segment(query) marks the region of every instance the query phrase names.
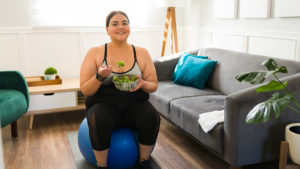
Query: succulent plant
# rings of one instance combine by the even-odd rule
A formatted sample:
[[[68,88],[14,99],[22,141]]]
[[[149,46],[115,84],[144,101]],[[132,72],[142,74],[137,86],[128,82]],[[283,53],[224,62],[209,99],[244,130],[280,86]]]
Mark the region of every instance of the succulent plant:
[[[48,67],[44,72],[45,75],[50,75],[57,74],[57,70],[53,67]]]

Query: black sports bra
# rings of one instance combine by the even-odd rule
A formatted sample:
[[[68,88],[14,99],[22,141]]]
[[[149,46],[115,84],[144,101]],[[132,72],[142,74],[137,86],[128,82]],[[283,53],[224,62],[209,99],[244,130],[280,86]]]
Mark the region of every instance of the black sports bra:
[[[116,72],[112,71],[112,73],[117,74],[122,74],[126,73],[135,74],[142,74],[139,72],[141,72],[137,63],[136,52],[134,45],[131,45],[133,49],[134,55],[134,63],[132,67],[128,70],[125,72]],[[107,44],[106,42],[105,47],[104,60],[103,64],[105,63],[106,66],[107,64]],[[133,70],[135,71],[131,72],[129,71],[132,71]],[[137,69],[135,70],[133,69]]]

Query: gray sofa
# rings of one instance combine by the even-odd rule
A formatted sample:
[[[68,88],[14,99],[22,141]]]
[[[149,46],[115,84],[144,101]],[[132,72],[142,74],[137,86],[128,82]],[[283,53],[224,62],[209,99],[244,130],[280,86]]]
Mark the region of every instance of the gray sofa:
[[[182,129],[210,151],[228,163],[232,168],[278,159],[279,157],[280,143],[284,138],[284,133],[285,127],[288,123],[300,121],[300,115],[288,109],[277,119],[273,119],[266,123],[262,124],[245,124],[245,118],[248,113],[257,103],[269,98],[272,93],[256,93],[256,86],[238,82],[234,77],[238,74],[245,72],[257,70],[265,70],[265,67],[260,65],[267,57],[214,48],[204,48],[185,52],[197,55],[207,56],[212,60],[217,60],[218,63],[207,82],[205,88],[201,90],[191,87],[174,84],[171,78],[175,67],[179,58],[182,53],[166,56],[154,61],[159,82],[158,90],[150,95],[150,101],[163,117],[177,126]],[[300,101],[300,63],[281,59],[275,59],[279,65],[286,65],[289,72],[288,74],[282,74],[278,77],[289,81],[288,88]],[[206,133],[202,130],[197,120],[200,113],[222,109],[225,111],[224,123],[217,124],[210,132]]]

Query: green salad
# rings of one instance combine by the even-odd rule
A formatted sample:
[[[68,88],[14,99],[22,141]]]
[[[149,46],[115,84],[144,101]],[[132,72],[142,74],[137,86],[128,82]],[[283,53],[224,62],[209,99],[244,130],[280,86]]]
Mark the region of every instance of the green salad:
[[[113,79],[114,82],[126,83],[133,82],[139,79],[135,76],[137,75],[120,75],[118,76],[114,76]]]

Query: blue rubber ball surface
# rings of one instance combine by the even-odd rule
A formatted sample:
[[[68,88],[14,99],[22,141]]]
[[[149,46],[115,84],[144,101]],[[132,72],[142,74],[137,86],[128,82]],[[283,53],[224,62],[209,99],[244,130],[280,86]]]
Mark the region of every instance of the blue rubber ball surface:
[[[121,169],[130,167],[134,166],[138,159],[139,154],[138,145],[138,141],[137,134],[131,130],[127,128],[121,128],[116,130],[112,132],[111,140],[109,150],[108,159],[107,164],[108,162],[108,167],[112,169]],[[78,133],[78,145],[81,152],[85,159],[90,163],[96,166],[97,164],[92,148],[89,135],[89,130],[86,118],[85,118],[81,124]]]

